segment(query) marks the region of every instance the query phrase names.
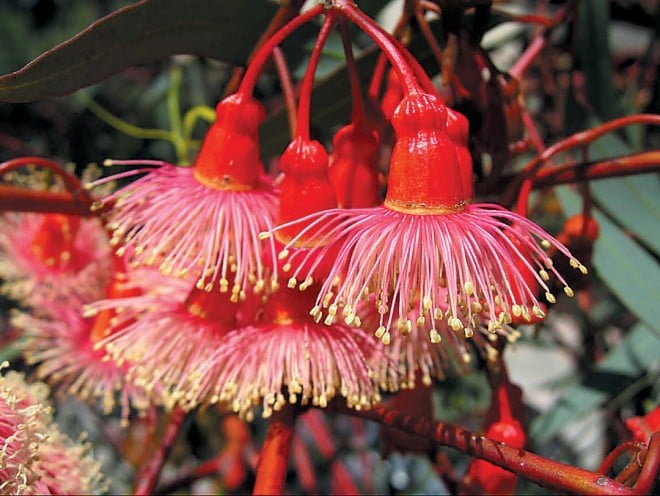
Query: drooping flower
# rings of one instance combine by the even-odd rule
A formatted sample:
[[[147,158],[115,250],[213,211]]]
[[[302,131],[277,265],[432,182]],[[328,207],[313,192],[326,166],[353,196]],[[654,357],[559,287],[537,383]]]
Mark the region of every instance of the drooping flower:
[[[183,280],[174,280],[170,283],[164,282],[164,286],[170,286],[170,290],[123,298],[112,298],[95,302],[87,307],[88,312],[114,311],[117,316],[107,326],[107,336],[96,344],[96,348],[106,350],[118,364],[126,367],[130,382],[148,390],[159,389],[154,395],[155,400],[171,409],[176,405],[185,409],[195,408],[200,403],[189,387],[188,378],[217,348],[223,345],[226,334],[236,328],[253,322],[261,298],[251,293],[242,301],[236,303],[231,300],[231,293],[219,291],[217,287],[210,291],[198,288]]]
[[[111,273],[108,239],[98,219],[89,219],[76,216],[49,213],[44,214],[8,212],[0,215],[0,278],[5,280],[1,291],[31,307],[40,299],[67,301],[71,300],[90,300],[100,297]]]
[[[127,254],[134,265],[156,266],[166,275],[195,278],[198,288],[208,290],[215,285],[222,291],[231,290],[235,300],[252,284],[258,292],[264,287],[268,275],[261,259],[263,242],[258,239],[259,232],[273,225],[277,202],[277,193],[272,180],[265,173],[259,158],[257,129],[265,114],[261,104],[243,94],[235,94],[221,101],[216,108],[216,121],[210,128],[192,168],[180,167],[160,162],[116,161],[114,163],[156,165],[156,169],[141,169],[115,175],[89,184],[95,186],[109,180],[148,172],[144,176],[105,198],[97,207],[111,206],[106,221],[113,232],[112,243],[119,246],[118,255]]]
[[[569,258],[571,266],[585,273],[587,269],[571,256],[570,252],[541,228],[529,220],[494,204],[471,204],[472,198],[464,194],[455,145],[446,132],[447,110],[435,96],[415,91],[402,100],[392,119],[397,139],[392,155],[386,200],[382,207],[348,210],[336,209],[311,215],[271,230],[276,233],[302,225],[299,235],[290,239],[283,247],[284,254],[302,238],[313,236],[318,242],[318,247],[304,254],[294,251],[286,259],[297,268],[292,274],[293,279],[306,281],[309,276],[308,264],[334,250],[337,255],[327,278],[323,281],[311,313],[319,322],[326,313],[325,323],[332,323],[341,316],[348,325],[355,321],[358,305],[372,294],[380,317],[376,335],[387,342],[391,340],[390,331],[399,317],[414,310],[418,312],[417,322],[403,321],[405,329],[417,324],[428,331],[432,342],[439,342],[442,336],[438,326],[445,325],[468,338],[483,328],[492,333],[504,333],[512,315],[538,314],[542,312],[536,294],[536,287],[530,287],[518,269],[520,263],[536,272],[535,281],[545,292],[546,299],[551,303],[556,300],[546,282],[552,273],[563,285],[566,281],[554,268],[544,249],[552,247]],[[564,290],[570,297],[574,293],[566,284]]]
[[[250,420],[256,407],[263,407],[262,415],[265,419],[288,403],[325,407],[334,396],[343,397],[351,408],[367,408],[381,400],[367,361],[377,351],[374,341],[362,332],[340,325],[324,326],[313,322],[299,300],[304,294],[282,286],[266,303],[265,323],[240,328],[226,334],[215,350],[190,378],[189,390],[199,403],[219,403],[228,405],[233,411]]]
[[[100,473],[100,464],[92,458],[89,445],[82,443],[75,443],[59,431],[52,418],[51,407],[48,401],[48,387],[43,383],[27,384],[21,374],[10,370],[0,377],[0,492],[7,494],[90,494],[104,490],[103,478]]]
[[[264,306],[264,314],[260,322],[239,328],[224,335],[211,356],[191,375],[189,390],[200,403],[225,403],[243,417],[252,418],[254,409],[261,405],[266,418],[289,402],[324,407],[335,396],[344,397],[349,405],[356,408],[365,408],[380,400],[376,382],[371,376],[368,360],[377,350],[373,338],[361,331],[342,325],[325,326],[317,323],[308,315],[306,305],[313,293],[291,289],[292,282],[282,278],[278,289],[270,295]],[[336,198],[328,176],[328,156],[320,143],[296,137],[283,154],[280,163],[284,176],[281,184],[280,219],[289,220],[305,213],[336,204]],[[304,251],[315,244],[315,239],[302,239],[291,249]],[[314,274],[321,274],[328,269],[321,263],[315,265]],[[283,237],[296,236],[294,231],[281,233]]]
[[[100,311],[93,315],[83,315],[85,301],[71,301],[66,304],[57,301],[45,299],[39,302],[40,313],[15,312],[12,318],[13,324],[22,331],[24,338],[22,349],[28,363],[36,365],[36,373],[38,377],[85,401],[99,401],[101,409],[108,415],[118,404],[122,423],[126,424],[132,406],[141,412],[150,406],[150,398],[145,389],[134,385],[127,381],[128,366],[111,361],[105,350],[100,348],[97,343],[107,336],[109,323],[118,318],[112,310]],[[124,271],[118,269],[106,291],[106,295],[117,297],[141,294],[141,288],[135,282],[131,282]],[[153,271],[141,270],[136,277],[144,286],[159,292],[171,291],[172,285],[164,285],[163,276]],[[122,259],[115,259],[116,264],[122,265]]]

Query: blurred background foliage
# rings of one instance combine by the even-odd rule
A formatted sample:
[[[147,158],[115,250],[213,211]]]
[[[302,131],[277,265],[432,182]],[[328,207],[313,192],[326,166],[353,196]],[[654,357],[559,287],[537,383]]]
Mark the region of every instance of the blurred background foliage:
[[[172,130],[184,112],[196,106],[214,107],[231,76],[233,64],[242,65],[278,6],[268,1],[187,2],[183,13],[177,0],[140,1],[155,10],[118,20],[112,29],[98,30],[41,60],[42,66],[19,75],[18,82],[34,82],[34,92],[23,91],[15,79],[0,79],[0,141],[0,161],[21,155],[42,155],[80,166],[108,158],[152,158],[173,162],[181,159],[172,143],[161,139],[141,139],[123,132],[100,115],[96,105],[138,128]],[[655,175],[593,181],[594,214],[600,226],[600,236],[595,244],[588,292],[590,304],[582,309],[575,301],[561,300],[541,327],[523,329],[523,339],[505,353],[512,379],[523,387],[530,428],[529,450],[594,470],[606,452],[630,437],[623,420],[649,411],[660,402],[660,179]],[[580,0],[573,21],[552,32],[549,44],[520,84],[525,103],[548,144],[612,118],[644,112],[657,114],[660,106],[658,84],[660,15],[656,1]],[[116,0],[3,0],[0,4],[0,74],[9,74],[48,50],[69,39],[103,16],[136,2]],[[368,424],[363,436],[355,436],[352,422],[342,418],[331,420],[339,454],[357,481],[371,463],[375,491],[405,494],[446,491],[430,464],[419,456],[391,454],[381,461],[378,428]],[[316,136],[328,143],[336,126],[348,120],[350,98],[339,37],[329,40],[318,75],[312,118]],[[478,429],[489,400],[489,386],[480,364],[466,377],[450,377],[435,388],[436,418]],[[498,68],[505,72],[530,42],[534,27],[506,21],[495,13],[481,42]],[[264,157],[271,160],[284,148],[289,136],[278,80],[272,69],[259,81],[258,95],[270,110],[262,131]],[[218,446],[215,414],[206,412],[189,425],[186,440],[173,452],[165,479],[179,468],[213,455]],[[580,212],[582,201],[575,187],[565,186],[534,195],[532,216],[553,233],[560,232],[565,217]],[[633,126],[598,140],[589,147],[589,159],[619,156],[630,151],[660,148],[658,129]],[[305,27],[283,46],[294,76],[302,75],[316,30]],[[61,403],[61,419],[92,431],[92,439],[103,439],[96,431],[109,429],[83,404]],[[105,453],[107,474],[116,479],[112,490],[125,492],[132,471],[100,443],[98,449]],[[367,39],[357,33],[353,39],[362,80],[367,83],[377,54]],[[400,12],[401,2],[359,1],[360,7],[390,27]],[[410,48],[431,74],[439,68],[417,30],[410,30]],[[495,4],[511,11],[533,13],[537,2],[519,0]],[[470,460],[449,449],[446,454],[460,473]],[[512,173],[532,157],[528,153],[505,164]],[[64,68],[72,71],[53,81],[38,82],[44,75]],[[202,118],[193,128],[193,138],[201,139],[207,124]],[[548,492],[523,482],[520,493]],[[257,438],[263,435],[263,424],[250,426]],[[192,22],[196,16],[207,21],[203,27]],[[548,2],[551,12],[564,3]],[[146,34],[141,23],[158,29]],[[322,469],[324,461],[319,455],[314,460]],[[434,22],[435,33],[441,34],[440,23]]]

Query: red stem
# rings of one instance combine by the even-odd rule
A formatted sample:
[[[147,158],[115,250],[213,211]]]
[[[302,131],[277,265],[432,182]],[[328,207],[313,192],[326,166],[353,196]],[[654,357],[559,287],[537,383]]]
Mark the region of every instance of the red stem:
[[[85,208],[89,208],[93,201],[89,194],[81,184],[79,178],[63,169],[60,165],[53,161],[42,157],[32,156],[27,156],[11,159],[0,164],[0,176],[23,167],[34,166],[38,166],[51,171],[61,178],[66,188],[71,194],[75,201],[81,202]]]
[[[388,59],[384,52],[380,52],[372,77],[372,79],[368,91],[369,96],[375,100],[377,100],[380,94],[381,87],[387,65]],[[404,7],[402,14],[393,30],[392,35],[393,39],[398,39],[402,31],[408,24],[411,14],[410,9]]]
[[[156,482],[160,474],[161,470],[178,435],[182,424],[186,417],[185,412],[180,408],[175,408],[170,415],[167,426],[159,444],[151,457],[140,470],[136,478],[136,484],[134,494],[139,495],[146,494],[144,495],[152,494]]]
[[[359,76],[357,70],[349,33],[345,20],[341,18],[339,25],[349,78],[352,101],[352,112],[351,121],[357,125],[361,125],[364,119],[364,107]]]
[[[607,475],[607,472],[610,470],[614,463],[622,454],[634,451],[636,455],[641,450],[646,449],[645,444],[631,441],[622,444],[613,449],[605,458],[597,470],[597,472],[603,475]]]
[[[265,64],[269,58],[274,48],[281,44],[292,32],[324,11],[324,6],[320,4],[293,19],[281,28],[266,41],[255,54],[245,73],[237,92],[246,95],[252,95],[257,80]]]
[[[290,72],[287,65],[283,52],[279,47],[275,47],[272,54],[274,63],[279,77],[285,101],[291,138],[295,135],[297,124],[297,110],[295,93]]]
[[[538,188],[563,184],[623,176],[660,171],[660,151],[648,151],[635,154],[607,159],[600,161],[565,165],[542,171],[534,178],[534,188]]]
[[[660,125],[660,116],[652,114],[636,114],[638,115],[628,116],[612,120],[590,129],[575,134],[554,144],[527,164],[523,172],[519,175],[519,179],[512,182],[502,195],[502,199],[500,203],[507,205],[511,204],[516,196],[516,191],[525,187],[524,183],[531,183],[539,169],[549,160],[554,156],[576,146],[586,146],[603,135],[623,127],[636,124],[643,124]]]
[[[650,494],[654,483],[658,475],[658,468],[660,465],[660,432],[655,432],[651,437],[646,452],[646,456],[641,470],[636,482],[633,487],[636,494]]]
[[[81,204],[71,193],[67,192],[36,191],[12,186],[0,185],[0,211],[30,212],[47,213],[55,213],[86,216],[93,216],[96,212],[91,212],[88,205]]]
[[[482,435],[448,423],[430,421],[421,417],[410,416],[381,407],[363,411],[355,411],[336,401],[333,405],[335,411],[373,421],[421,437],[458,450],[462,452],[488,461],[512,472],[546,488],[582,494],[623,495],[638,494],[634,490],[600,474],[545,458],[524,450],[513,448],[503,443],[494,441]]]
[[[303,78],[299,100],[296,136],[306,141],[310,141],[310,120],[312,92],[315,75],[323,48],[336,21],[334,13],[330,12],[326,17],[322,25],[316,41],[311,53],[309,61]]]
[[[399,78],[405,89],[406,94],[420,92],[420,87],[406,59],[400,51],[395,40],[371,19],[359,10],[351,0],[335,0],[332,9],[336,11],[359,27],[364,32],[374,41],[387,56],[393,68],[397,71]]]
[[[252,61],[255,55],[263,44],[268,40],[284,25],[297,15],[304,4],[304,0],[291,0],[284,3],[278,10],[248,57],[248,64]],[[227,96],[235,92],[239,85],[243,71],[243,67],[235,67],[232,72],[232,76],[225,89],[224,95]]]
[[[256,479],[253,491],[253,495],[282,495],[286,477],[290,447],[294,432],[295,423],[298,413],[296,408],[287,405],[280,411],[274,413],[269,425],[265,440],[261,450],[257,467]]]

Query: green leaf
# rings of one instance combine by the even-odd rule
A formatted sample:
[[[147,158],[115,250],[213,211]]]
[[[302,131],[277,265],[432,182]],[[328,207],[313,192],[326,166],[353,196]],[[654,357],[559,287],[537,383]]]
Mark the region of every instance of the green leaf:
[[[660,306],[657,302],[657,298],[660,293],[660,266],[655,258],[651,255],[638,243],[625,233],[599,210],[595,207],[592,212],[600,227],[600,236],[594,245],[593,266],[602,280],[627,308],[652,329],[660,332]],[[578,195],[568,187],[555,188],[557,194],[567,215],[572,215],[580,211],[581,201]]]
[[[658,349],[660,349],[660,335],[642,323],[638,323],[630,329],[623,341],[619,344],[578,383],[569,388],[553,408],[547,413],[537,418],[531,423],[530,430],[531,437],[539,443],[544,443],[568,424],[587,413],[600,407],[620,393],[635,380],[645,375],[659,360]]]
[[[656,255],[660,255],[660,231],[657,227],[660,223],[660,204],[656,201],[660,196],[660,178],[654,174],[634,176],[593,181],[591,185],[593,197],[601,208],[653,251]],[[589,148],[589,158],[595,160],[632,153],[631,147],[615,133],[610,133],[595,141]],[[590,124],[594,126],[601,123],[590,118]]]
[[[191,54],[208,57],[235,64],[243,63],[277,9],[277,4],[264,0],[227,0],[219,1],[197,0],[141,0],[133,5],[120,9],[97,21],[77,35],[45,53],[16,72],[0,77],[0,100],[11,102],[29,102],[40,98],[66,95],[116,74],[130,66],[159,60],[174,54]]]
[[[602,119],[607,120],[614,118],[620,115],[619,105],[613,83],[613,73],[609,48],[609,34],[610,22],[609,9],[606,3],[601,0],[581,0],[577,5],[576,57],[578,62],[578,66],[584,73],[586,87],[584,91],[596,112]]]

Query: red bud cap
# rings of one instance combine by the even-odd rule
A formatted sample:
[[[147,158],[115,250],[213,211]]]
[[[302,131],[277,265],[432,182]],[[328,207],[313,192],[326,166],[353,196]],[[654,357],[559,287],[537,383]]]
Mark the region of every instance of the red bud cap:
[[[379,191],[378,172],[376,166],[378,151],[378,139],[374,132],[364,127],[350,124],[341,128],[333,138],[333,148],[330,158],[330,164],[329,177],[335,189],[339,207],[346,208],[366,208],[378,205],[379,201]]]
[[[386,119],[391,120],[393,114],[403,97],[403,89],[395,70],[390,68],[388,72],[385,91],[382,96],[381,105],[382,112]]]
[[[466,203],[455,145],[447,131],[447,108],[435,95],[423,93],[413,93],[403,99],[393,115],[392,122],[397,138],[392,154],[385,206],[393,210],[416,214],[438,214],[462,211]]]
[[[234,94],[219,102],[216,108],[216,120],[208,131],[194,165],[194,173],[197,180],[208,187],[224,190],[249,190],[256,186],[259,176],[265,173],[259,155],[258,129],[265,116],[265,111],[260,103],[248,96],[241,94]]]
[[[303,217],[309,214],[337,207],[337,202],[333,186],[328,177],[328,155],[324,148],[318,141],[308,140],[298,137],[291,142],[281,157],[280,168],[284,174],[284,178],[281,183],[280,210],[279,224],[283,224]],[[278,239],[283,242],[291,238],[307,225],[303,223],[297,223],[292,227],[278,232]]]

